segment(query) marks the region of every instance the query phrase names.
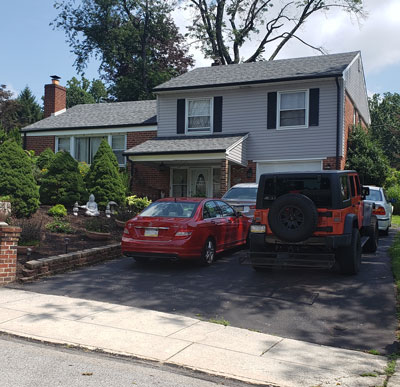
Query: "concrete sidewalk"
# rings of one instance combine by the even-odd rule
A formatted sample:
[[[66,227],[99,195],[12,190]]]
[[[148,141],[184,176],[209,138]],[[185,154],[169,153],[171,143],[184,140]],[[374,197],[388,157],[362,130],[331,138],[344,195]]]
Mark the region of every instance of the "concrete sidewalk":
[[[387,364],[386,358],[359,352],[307,343],[232,327],[227,327],[182,316],[100,302],[41,294],[5,288],[0,288],[0,331],[24,337],[53,343],[79,346],[91,349],[99,349],[109,353],[125,355],[180,366],[251,383],[284,386],[375,386],[382,385],[385,379],[384,370]],[[365,376],[372,374],[377,376]]]

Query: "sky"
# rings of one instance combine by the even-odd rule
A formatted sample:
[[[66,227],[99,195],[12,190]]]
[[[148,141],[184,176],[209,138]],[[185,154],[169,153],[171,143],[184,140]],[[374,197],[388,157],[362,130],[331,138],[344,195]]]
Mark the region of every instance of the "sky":
[[[0,0],[0,84],[4,84],[17,95],[25,86],[29,86],[41,104],[45,84],[50,82],[50,75],[57,75],[61,77],[61,84],[65,85],[66,81],[77,75],[74,65],[75,58],[70,50],[63,31],[55,30],[49,25],[58,14],[53,6],[54,0]],[[299,33],[300,37],[316,46],[322,46],[329,54],[360,50],[362,54],[368,93],[400,92],[400,0],[363,0],[368,17],[359,21],[340,11],[332,10],[325,14],[313,15]],[[320,54],[297,41],[291,41],[279,54],[278,59],[316,55]],[[185,28],[190,22],[190,11],[175,10],[173,16],[182,33],[186,32]],[[92,59],[85,73],[87,79],[99,78],[97,61]],[[203,58],[202,53],[192,47],[191,51],[196,61],[195,66],[208,66],[211,62]],[[251,46],[243,54],[249,53],[258,41],[254,39]]]

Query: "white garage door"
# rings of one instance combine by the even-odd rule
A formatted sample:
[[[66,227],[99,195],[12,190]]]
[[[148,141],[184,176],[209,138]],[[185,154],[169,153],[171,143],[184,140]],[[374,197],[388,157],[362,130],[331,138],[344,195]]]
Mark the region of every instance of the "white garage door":
[[[274,162],[257,162],[257,182],[261,174],[265,173],[280,172],[311,171],[317,171],[322,170],[322,160],[304,160],[300,161],[296,161]]]

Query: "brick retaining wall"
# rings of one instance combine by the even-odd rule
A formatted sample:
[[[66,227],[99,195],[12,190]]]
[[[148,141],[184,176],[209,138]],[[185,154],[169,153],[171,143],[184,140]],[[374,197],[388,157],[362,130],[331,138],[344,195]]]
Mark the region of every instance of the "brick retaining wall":
[[[114,244],[92,248],[70,253],[29,261],[25,263],[24,267],[19,270],[17,274],[19,280],[24,282],[55,274],[61,273],[65,271],[100,262],[115,259],[121,257],[121,247],[119,242]]]
[[[16,246],[17,246],[21,230],[21,228],[12,226],[5,225],[0,227],[0,286],[5,285],[12,282],[16,280],[17,253]]]

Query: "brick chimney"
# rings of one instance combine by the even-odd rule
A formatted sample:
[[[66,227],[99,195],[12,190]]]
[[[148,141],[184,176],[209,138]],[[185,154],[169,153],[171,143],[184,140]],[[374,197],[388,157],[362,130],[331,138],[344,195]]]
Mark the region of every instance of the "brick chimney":
[[[46,118],[52,115],[52,114],[56,114],[62,112],[66,109],[66,88],[59,85],[59,79],[61,78],[54,74],[52,77],[51,75],[52,83],[45,85],[44,106],[44,117]]]

